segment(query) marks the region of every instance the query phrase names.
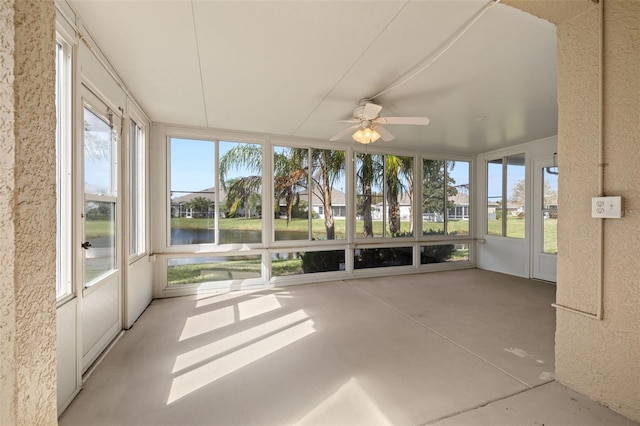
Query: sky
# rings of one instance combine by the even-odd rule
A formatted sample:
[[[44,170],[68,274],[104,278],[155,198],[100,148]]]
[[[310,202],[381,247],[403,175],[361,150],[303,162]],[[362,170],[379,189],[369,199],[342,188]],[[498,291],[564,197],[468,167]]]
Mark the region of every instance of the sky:
[[[112,155],[111,130],[110,126],[95,115],[90,111],[85,109],[84,118],[86,131],[85,156],[85,191],[87,192],[111,195],[113,188],[111,188],[112,182]]]
[[[171,145],[171,186],[173,190],[180,190],[188,192],[198,191],[215,186],[214,154],[215,144],[210,141],[173,138]],[[525,178],[525,167],[509,165],[508,170],[508,183],[507,196],[510,196],[514,184]],[[497,197],[492,199],[498,201],[501,197],[501,189],[502,181],[500,173],[490,173],[488,177],[488,195]],[[463,161],[460,165],[449,172],[450,176],[455,180],[456,184],[469,183],[469,172],[468,167],[463,167]],[[220,142],[220,155],[222,156],[236,144],[232,142]],[[231,170],[227,178],[232,178],[249,174],[244,170]],[[336,184],[335,189],[344,190],[345,183],[344,179]],[[280,147],[275,147],[276,151],[282,152],[285,148]],[[551,184],[557,186],[557,180]],[[494,167],[501,168],[497,163]]]
[[[215,186],[215,145],[213,141],[172,138],[171,143],[171,188],[175,191],[195,192]],[[85,177],[88,188],[104,188],[110,180],[110,161],[86,158]],[[109,145],[109,127],[103,122],[92,114],[86,114],[86,120],[95,143],[102,145]],[[494,201],[501,200],[501,191],[502,179],[499,171],[502,165],[489,165],[495,168],[488,176],[488,194]],[[507,196],[510,196],[514,184],[525,178],[525,168],[521,166],[508,166],[508,183]],[[469,174],[468,167],[461,167],[464,162],[460,162],[460,166],[454,168],[449,173],[457,184],[469,183]],[[236,143],[220,141],[220,155],[223,156]],[[229,171],[228,178],[232,178],[248,174],[246,170],[234,170]],[[344,191],[346,185],[344,176],[334,187],[338,190]],[[557,188],[557,179],[552,179],[551,186]],[[281,151],[286,148],[280,147],[275,147],[275,151]]]
[[[215,144],[210,141],[173,138],[171,142],[171,186],[173,190],[181,190],[189,192],[196,191],[215,186],[214,153]],[[469,172],[468,167],[462,167],[462,162],[450,172],[450,176],[459,184],[469,183]],[[234,146],[234,142],[220,142],[220,155],[222,156]],[[231,170],[228,177],[231,178],[248,174],[242,170]],[[344,177],[335,185],[335,189],[344,191],[346,185]],[[281,147],[275,147],[276,152],[282,152],[287,148]]]
[[[490,164],[489,172],[487,177],[488,189],[488,198],[494,201],[498,201],[502,199],[501,192],[502,183],[501,164]],[[525,179],[525,166],[519,166],[509,165],[507,169],[507,197],[510,198],[514,187],[518,182]],[[545,173],[544,177],[551,188],[557,191],[558,187],[558,176],[556,175]]]

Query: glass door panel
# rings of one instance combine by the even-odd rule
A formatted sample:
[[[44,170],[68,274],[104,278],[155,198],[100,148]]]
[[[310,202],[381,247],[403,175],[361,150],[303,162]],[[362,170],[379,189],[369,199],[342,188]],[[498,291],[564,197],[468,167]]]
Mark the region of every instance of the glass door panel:
[[[534,164],[534,193],[533,226],[532,230],[533,240],[533,266],[532,277],[552,282],[556,282],[557,260],[557,231],[558,209],[558,167],[554,165],[553,158],[537,160]]]
[[[82,170],[83,202],[78,206],[81,210],[82,231],[79,235],[77,249],[82,252],[81,268],[83,288],[80,320],[81,326],[82,370],[84,372],[99,356],[121,329],[121,278],[120,271],[122,236],[118,195],[118,168],[120,117],[115,114],[98,98],[85,89],[82,94],[84,98],[82,148],[79,153],[84,157],[79,160]]]
[[[84,281],[85,287],[89,286],[100,277],[108,273],[116,268],[116,253],[115,244],[116,240],[115,211],[115,203],[109,202],[87,201],[85,204],[85,240],[90,243],[85,251],[85,262]]]
[[[116,269],[116,182],[114,170],[115,166],[115,136],[112,131],[111,125],[86,106],[84,112],[84,187],[85,193],[84,216],[84,240],[81,246],[84,250],[84,283],[86,287],[96,284],[100,277]]]
[[[558,185],[558,167],[547,167],[543,169],[543,231],[543,253],[557,254],[557,231],[558,209],[558,195],[557,191]]]

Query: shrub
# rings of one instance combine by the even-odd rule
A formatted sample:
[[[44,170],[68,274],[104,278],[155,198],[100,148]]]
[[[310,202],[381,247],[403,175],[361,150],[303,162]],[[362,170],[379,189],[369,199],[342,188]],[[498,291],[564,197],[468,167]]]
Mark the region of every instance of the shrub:
[[[371,248],[361,249],[359,255],[355,256],[354,263],[355,269],[360,269],[390,266],[413,265],[413,255],[411,247],[398,247],[396,248]]]
[[[340,271],[340,264],[345,262],[345,252],[342,250],[335,250],[333,251],[320,251],[308,252],[301,254],[302,262],[302,268],[305,273],[336,271]]]
[[[451,244],[446,245],[440,245],[426,246],[422,247],[421,254],[421,264],[440,263],[450,259],[455,251],[455,245]]]

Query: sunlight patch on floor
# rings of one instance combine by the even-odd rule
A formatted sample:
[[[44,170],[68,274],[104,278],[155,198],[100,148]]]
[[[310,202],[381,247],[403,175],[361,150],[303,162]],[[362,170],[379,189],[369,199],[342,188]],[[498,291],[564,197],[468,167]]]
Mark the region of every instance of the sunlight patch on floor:
[[[296,424],[303,425],[321,425],[338,424],[361,425],[391,425],[393,424],[384,414],[377,405],[359,384],[356,378],[350,378],[347,382],[309,412]]]
[[[167,402],[168,405],[226,376],[243,368],[256,361],[290,345],[314,333],[314,320],[309,319],[303,322],[293,325],[286,329],[217,359],[178,376],[173,379]]]
[[[238,303],[239,320],[244,320],[255,317],[268,312],[281,308],[282,306],[274,294],[267,295],[263,295]]]
[[[218,309],[189,317],[186,320],[179,341],[183,341],[224,327],[232,324],[236,322],[235,313],[235,306],[228,306]]]
[[[261,295],[251,299],[230,306],[226,306],[187,318],[181,335],[178,341],[183,341],[224,327],[233,324],[238,321],[246,320],[275,310],[282,307],[275,294]],[[214,303],[213,301],[207,301],[210,305]]]
[[[200,294],[196,296],[196,308],[200,308],[216,304],[243,297],[246,297],[247,293],[243,292],[231,292],[223,294]]]
[[[308,315],[303,310],[299,310],[281,317],[258,325],[205,345],[199,347],[188,352],[182,354],[177,357],[172,373],[176,373],[224,353],[235,349],[271,334],[302,321],[308,319]]]

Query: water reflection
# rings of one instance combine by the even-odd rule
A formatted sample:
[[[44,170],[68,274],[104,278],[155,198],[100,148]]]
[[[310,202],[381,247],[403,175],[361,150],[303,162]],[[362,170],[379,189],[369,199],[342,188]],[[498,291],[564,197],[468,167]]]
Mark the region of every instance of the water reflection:
[[[200,244],[215,243],[215,229],[199,229],[177,228],[171,228],[171,245],[181,245]],[[220,244],[236,244],[240,243],[249,244],[262,243],[262,235],[261,231],[251,230],[232,230],[219,230]],[[290,240],[307,240],[309,235],[305,232],[285,231],[275,231],[277,241]]]

